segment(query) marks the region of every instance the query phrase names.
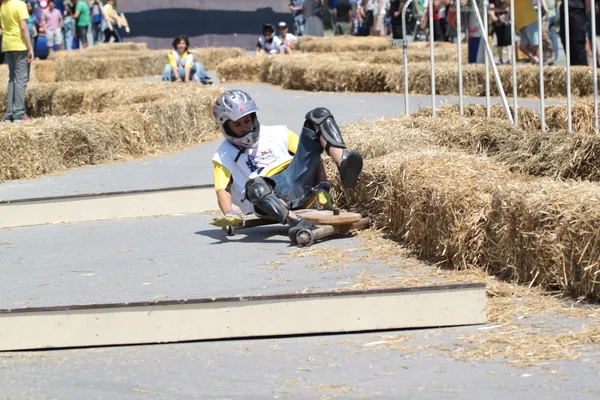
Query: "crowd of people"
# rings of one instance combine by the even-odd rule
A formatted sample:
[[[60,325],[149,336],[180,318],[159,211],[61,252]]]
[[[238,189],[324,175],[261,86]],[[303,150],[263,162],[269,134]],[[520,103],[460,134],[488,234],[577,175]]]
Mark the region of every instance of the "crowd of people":
[[[323,36],[327,34],[338,35],[371,36],[390,36],[396,39],[403,39],[402,14],[406,0],[290,0],[289,7],[293,15],[295,35]],[[554,65],[560,52],[564,51],[566,38],[565,29],[557,29],[564,14],[564,2],[560,0],[514,0],[515,14],[515,22],[510,19],[510,0],[488,0],[489,34],[496,36],[498,56],[497,64],[511,63],[511,24],[514,23],[520,50],[530,62],[538,64],[539,29],[542,29],[544,62],[549,65]],[[414,0],[408,7],[406,15],[406,32],[414,40],[428,40],[431,33],[435,41],[454,41],[460,36],[456,30],[456,21],[455,0],[432,0],[433,18],[433,28],[429,28],[429,0]],[[571,65],[591,65],[592,31],[591,20],[599,14],[599,1],[596,5],[596,10],[591,11],[591,0],[569,0],[568,5],[569,17],[570,57]],[[462,27],[461,38],[467,32],[470,19],[470,11],[462,13]],[[538,23],[537,8],[539,3],[542,8],[542,23],[540,28]],[[470,6],[471,0],[461,0],[461,4],[465,9]],[[481,8],[484,2],[478,1]],[[483,32],[482,37],[488,36]]]
[[[47,0],[24,0],[26,5],[29,16],[27,22],[29,32],[36,56],[43,56],[39,53],[46,53],[38,48],[38,40],[42,34],[46,40],[46,46],[49,54],[55,50],[71,50],[77,48],[84,48],[89,47],[88,32],[91,33],[91,44],[113,41],[122,42],[122,30],[128,30],[126,23],[122,23],[122,16],[116,11],[115,0],[65,0],[61,1]]]

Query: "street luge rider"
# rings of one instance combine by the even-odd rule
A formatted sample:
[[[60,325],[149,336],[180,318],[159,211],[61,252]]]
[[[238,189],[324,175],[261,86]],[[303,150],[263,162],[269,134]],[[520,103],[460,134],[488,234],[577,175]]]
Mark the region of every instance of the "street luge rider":
[[[258,120],[256,104],[246,92],[239,90],[232,90],[224,93],[214,102],[213,113],[225,139],[213,156],[215,187],[219,206],[225,217],[215,219],[220,226],[241,224],[243,216],[232,208],[234,203],[244,214],[255,213],[269,216],[282,224],[290,226],[289,235],[291,241],[296,245],[296,234],[303,229],[313,230],[317,228],[291,210],[304,208],[313,194],[313,188],[322,182],[326,182],[325,170],[321,155],[324,149],[337,165],[343,187],[352,189],[356,186],[363,164],[362,157],[358,151],[347,149],[338,126],[332,114],[325,108],[316,108],[306,114],[304,125],[300,137],[285,126],[261,126]]]

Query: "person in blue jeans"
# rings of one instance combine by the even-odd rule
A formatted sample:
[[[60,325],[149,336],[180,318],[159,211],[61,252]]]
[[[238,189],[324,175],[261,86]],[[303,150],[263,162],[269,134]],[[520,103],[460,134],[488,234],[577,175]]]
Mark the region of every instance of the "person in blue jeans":
[[[174,39],[172,45],[174,50],[168,54],[168,64],[165,65],[162,78],[163,81],[174,82],[174,81],[187,83],[192,82],[207,84],[212,84],[202,63],[194,61],[194,56],[189,50],[189,38],[185,35],[180,35]]]
[[[558,42],[557,24],[556,5],[556,0],[546,0],[546,4],[548,8],[548,12],[547,12],[549,31],[553,49],[554,51],[554,58],[553,62],[557,62],[560,50]]]
[[[343,188],[355,188],[363,166],[363,158],[357,150],[347,150],[340,130],[331,112],[323,107],[315,108],[306,114],[302,131],[299,136],[284,126],[261,126],[257,118],[258,107],[248,93],[240,90],[231,90],[222,94],[213,104],[213,115],[221,130],[224,140],[213,156],[215,186],[218,204],[224,216],[213,219],[213,225],[221,226],[238,225],[243,221],[243,214],[255,213],[272,217],[276,221],[289,227],[289,237],[292,244],[297,244],[297,235],[302,229],[313,230],[317,228],[292,211],[305,207],[314,194],[315,188],[326,187],[327,178],[321,154],[325,151],[337,165]],[[241,212],[234,210],[233,205],[237,206]]]

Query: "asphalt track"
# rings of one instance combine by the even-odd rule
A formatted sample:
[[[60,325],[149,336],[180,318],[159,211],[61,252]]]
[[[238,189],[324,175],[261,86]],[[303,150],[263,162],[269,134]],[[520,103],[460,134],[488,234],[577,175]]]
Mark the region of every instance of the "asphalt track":
[[[477,361],[455,361],[443,348],[452,348],[461,336],[481,330],[480,326],[394,332],[227,341],[38,352],[0,353],[0,399],[126,399],[149,398],[181,399],[234,398],[314,398],[507,399],[597,399],[600,391],[600,354],[586,354],[576,361],[549,361],[545,367],[516,368],[501,358]],[[377,276],[414,273],[414,260],[400,258],[392,265],[377,261],[354,261],[335,266],[320,263],[319,257],[302,257],[300,253],[292,253],[285,236],[285,228],[275,226],[259,228],[252,234],[229,239],[208,224],[211,215],[183,215],[165,217],[38,226],[0,230],[0,244],[3,278],[0,282],[0,308],[217,296],[280,293],[351,286],[356,276],[366,270]],[[171,156],[71,170],[57,176],[0,184],[0,198],[7,199],[108,191],[143,189],[211,182],[210,157],[216,145],[211,142]],[[329,107],[341,123],[395,116],[402,112],[402,96],[393,95],[290,92],[259,84],[234,85],[251,93],[261,109],[259,118],[263,124],[285,124],[299,130],[306,110],[323,105]],[[360,249],[363,238],[341,238],[319,245],[334,253]],[[581,325],[585,321],[564,321],[554,315],[538,315],[519,322],[528,326],[544,323]],[[413,105],[427,105],[428,96],[413,96]],[[423,272],[433,267],[421,263]],[[485,102],[480,97],[469,102]],[[388,344],[372,344],[387,339]]]

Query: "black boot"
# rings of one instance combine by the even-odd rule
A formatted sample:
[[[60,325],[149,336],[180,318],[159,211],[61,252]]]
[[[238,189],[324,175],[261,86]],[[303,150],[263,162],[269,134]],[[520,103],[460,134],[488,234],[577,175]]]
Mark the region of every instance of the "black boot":
[[[343,153],[342,160],[338,168],[340,174],[340,178],[343,188],[351,189],[356,187],[358,179],[363,167],[363,160],[361,154],[356,150],[344,150]]]

